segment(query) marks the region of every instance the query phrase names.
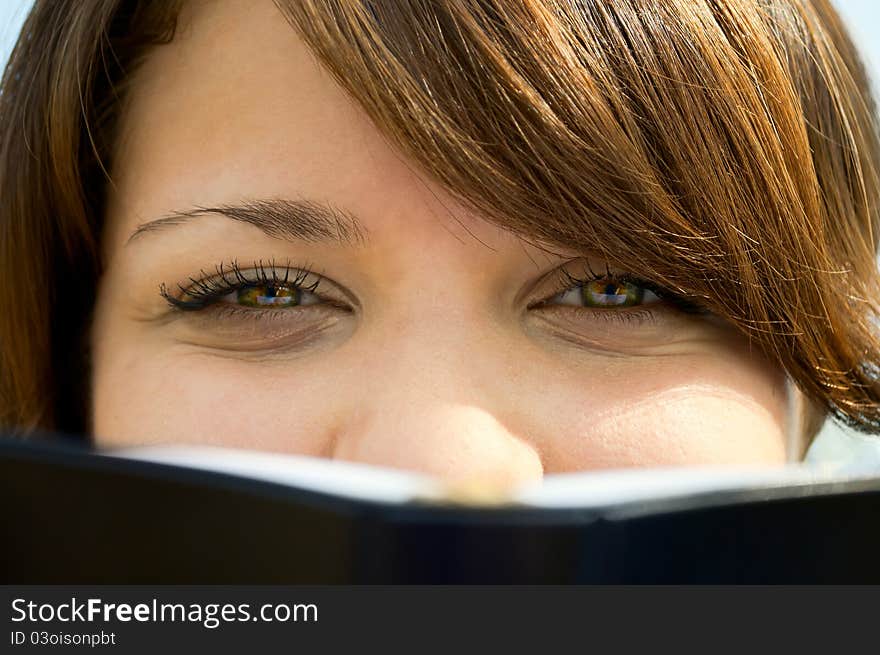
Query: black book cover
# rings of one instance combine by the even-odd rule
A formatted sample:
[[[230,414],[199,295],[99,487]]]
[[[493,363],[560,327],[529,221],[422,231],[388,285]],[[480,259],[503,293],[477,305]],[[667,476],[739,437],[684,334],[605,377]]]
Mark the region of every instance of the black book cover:
[[[505,583],[880,583],[880,479],[860,479],[787,488],[727,490],[582,508],[478,507],[420,502],[393,504],[351,498],[223,473],[106,456],[85,446],[55,441],[2,439],[0,443],[0,503],[2,507],[3,582],[7,584],[176,584]]]

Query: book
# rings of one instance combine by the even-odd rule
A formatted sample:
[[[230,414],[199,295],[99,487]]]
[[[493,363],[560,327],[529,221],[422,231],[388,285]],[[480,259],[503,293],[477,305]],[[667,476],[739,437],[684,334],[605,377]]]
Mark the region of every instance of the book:
[[[541,481],[510,490],[477,481],[448,482],[412,472],[320,458],[206,446],[162,445],[106,450],[51,434],[29,439],[0,438],[0,503],[3,520],[3,577],[6,584],[562,584],[880,583],[880,470],[801,463],[762,468],[702,467],[624,469],[546,475]]]

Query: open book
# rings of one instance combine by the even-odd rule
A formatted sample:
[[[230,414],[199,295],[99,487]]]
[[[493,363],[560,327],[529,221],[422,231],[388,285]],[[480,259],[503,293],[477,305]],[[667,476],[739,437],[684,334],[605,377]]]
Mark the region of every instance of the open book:
[[[314,457],[200,445],[159,445],[102,451],[105,455],[224,473],[352,499],[381,503],[413,503],[483,507],[524,506],[550,508],[591,508],[660,502],[721,503],[743,498],[769,498],[808,493],[818,494],[836,491],[841,484],[868,486],[880,482],[880,470],[845,467],[831,463],[789,464],[783,467],[673,467],[616,469],[546,475],[542,480],[512,488],[476,478],[448,481],[405,470]]]
[[[0,440],[0,501],[4,513],[3,558],[7,583],[369,583],[752,582],[880,582],[880,471],[818,464],[794,464],[778,468],[681,468],[616,470],[546,475],[542,481],[506,490],[476,481],[450,483],[412,472],[316,458],[204,446],[169,445],[102,451],[51,440],[18,441]]]

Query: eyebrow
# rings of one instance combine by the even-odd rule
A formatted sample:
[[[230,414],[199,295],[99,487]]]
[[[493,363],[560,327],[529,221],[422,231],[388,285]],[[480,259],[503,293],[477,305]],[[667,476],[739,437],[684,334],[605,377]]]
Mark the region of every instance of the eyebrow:
[[[218,215],[255,226],[271,237],[294,241],[298,240],[312,243],[323,242],[333,242],[343,244],[361,244],[366,240],[365,231],[353,214],[327,203],[302,199],[296,200],[274,198],[270,199],[247,200],[239,203],[207,207],[198,206],[190,209],[175,211],[156,219],[140,224],[127,239],[126,245],[145,234],[162,230],[186,223],[192,219],[207,215]]]

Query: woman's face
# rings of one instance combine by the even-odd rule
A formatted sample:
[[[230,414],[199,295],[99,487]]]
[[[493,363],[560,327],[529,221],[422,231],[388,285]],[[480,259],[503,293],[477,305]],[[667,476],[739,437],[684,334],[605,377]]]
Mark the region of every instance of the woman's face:
[[[713,316],[686,314],[632,283],[572,284],[591,271],[607,278],[604,261],[536,248],[468,211],[391,146],[326,72],[269,0],[191,3],[173,42],[153,52],[134,80],[115,163],[103,247],[108,267],[100,288],[92,337],[94,351],[92,427],[97,444],[113,446],[187,442],[306,454],[419,470],[451,478],[483,476],[511,483],[553,472],[610,467],[713,463],[768,464],[784,462],[784,374],[751,349],[743,337]]]

